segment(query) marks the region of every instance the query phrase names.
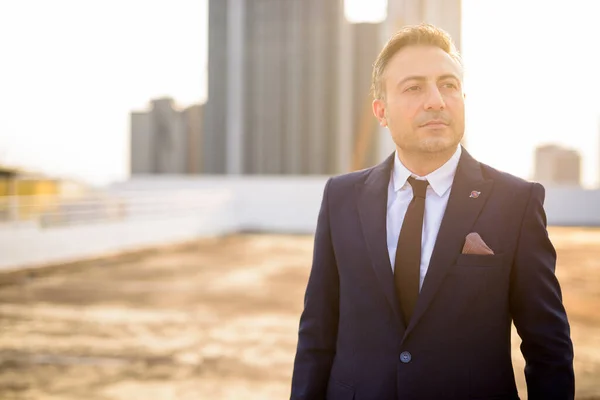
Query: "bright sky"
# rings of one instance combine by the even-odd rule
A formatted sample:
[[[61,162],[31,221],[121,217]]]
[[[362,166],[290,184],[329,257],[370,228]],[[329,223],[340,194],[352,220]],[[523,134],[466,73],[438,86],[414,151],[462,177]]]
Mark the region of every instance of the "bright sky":
[[[182,105],[203,101],[206,95],[207,0],[53,0],[0,1],[0,162],[100,183],[126,178],[129,164],[129,111],[145,108],[151,98],[168,95]],[[532,172],[533,152],[536,144],[553,142],[577,149],[583,156],[584,184],[595,184],[600,167],[599,153],[600,81],[596,72],[600,70],[597,41],[600,36],[600,2],[581,0],[553,2],[529,0],[463,0],[463,54],[466,66],[467,118],[468,149],[482,161],[505,171],[528,178]],[[347,12],[375,19],[381,17],[374,0],[347,0],[359,8]]]

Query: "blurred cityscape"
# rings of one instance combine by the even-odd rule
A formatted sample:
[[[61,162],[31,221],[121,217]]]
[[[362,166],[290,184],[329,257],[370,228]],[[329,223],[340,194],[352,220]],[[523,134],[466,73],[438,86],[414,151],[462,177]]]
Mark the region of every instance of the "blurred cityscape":
[[[370,76],[373,62],[386,39],[401,26],[426,21],[446,29],[461,49],[461,0],[388,0],[386,18],[380,22],[352,23],[346,18],[343,0],[208,0],[208,101],[182,107],[171,97],[150,98],[146,108],[130,110],[130,178],[101,186],[10,165],[0,165],[0,324],[7,328],[0,335],[0,398],[76,399],[84,397],[109,399],[176,399],[181,398],[272,399],[287,397],[297,324],[310,261],[312,238],[326,177],[378,164],[395,149],[387,131],[379,128],[371,113]],[[578,356],[576,370],[582,386],[577,389],[581,399],[600,399],[600,315],[598,311],[600,274],[597,262],[600,246],[600,189],[582,186],[582,157],[578,151],[549,141],[535,148],[532,180],[543,183],[547,190],[545,204],[551,235],[556,241],[567,307],[573,318],[574,340],[587,354]],[[79,383],[63,377],[84,371]],[[66,340],[59,345],[48,339],[55,336]],[[521,374],[518,378],[521,394],[525,384]],[[514,364],[522,369],[522,361],[517,354]]]

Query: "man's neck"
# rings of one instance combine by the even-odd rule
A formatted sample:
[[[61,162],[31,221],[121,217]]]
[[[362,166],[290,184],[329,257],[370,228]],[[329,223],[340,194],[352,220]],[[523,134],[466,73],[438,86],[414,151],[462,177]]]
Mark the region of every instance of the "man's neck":
[[[399,158],[402,163],[409,171],[418,176],[423,177],[433,172],[445,164],[453,155],[456,151],[456,147],[443,152],[437,153],[427,153],[429,154],[405,152],[397,147],[397,153]]]

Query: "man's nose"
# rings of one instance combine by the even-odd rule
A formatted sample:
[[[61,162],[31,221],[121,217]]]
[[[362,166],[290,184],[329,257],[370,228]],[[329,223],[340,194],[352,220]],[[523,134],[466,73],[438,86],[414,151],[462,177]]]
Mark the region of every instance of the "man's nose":
[[[433,86],[428,88],[426,100],[424,106],[425,110],[441,110],[445,109],[445,103],[442,94],[437,86]]]

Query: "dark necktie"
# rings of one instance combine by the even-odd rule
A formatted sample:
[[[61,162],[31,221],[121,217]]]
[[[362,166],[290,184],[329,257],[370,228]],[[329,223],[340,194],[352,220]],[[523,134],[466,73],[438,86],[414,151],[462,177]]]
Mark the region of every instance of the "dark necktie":
[[[419,292],[421,251],[422,230],[425,205],[426,189],[429,183],[425,180],[418,180],[409,176],[408,181],[411,185],[413,189],[413,197],[407,209],[399,236],[395,260],[394,277],[396,289],[407,327],[411,317],[416,303]]]

